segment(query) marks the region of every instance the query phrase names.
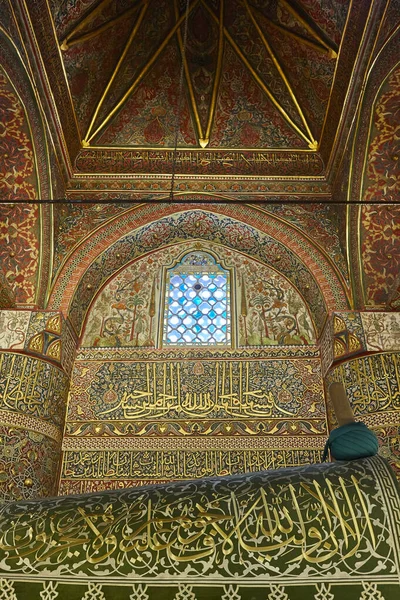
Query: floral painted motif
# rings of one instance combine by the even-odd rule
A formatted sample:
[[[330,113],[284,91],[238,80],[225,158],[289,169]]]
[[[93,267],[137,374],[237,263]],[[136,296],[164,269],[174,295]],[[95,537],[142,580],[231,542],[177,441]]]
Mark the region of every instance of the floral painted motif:
[[[70,250],[86,235],[109,219],[129,208],[133,207],[132,203],[127,204],[119,203],[101,204],[67,204],[57,207],[57,211],[55,217],[55,231],[54,229],[55,241],[54,270],[56,271]]]
[[[383,88],[383,92],[376,103],[373,123],[371,129],[370,134],[368,160],[368,166],[364,182],[364,200],[394,202],[398,200],[399,190],[398,175],[400,151],[399,135],[400,131],[400,106],[399,102],[400,68],[397,68],[388,79]]]
[[[167,247],[139,260],[126,268],[109,282],[97,298],[89,313],[83,340],[83,347],[121,347],[134,346],[155,347],[157,329],[162,330],[162,324],[157,321],[164,312],[161,300],[162,276],[162,267],[172,264],[182,253],[193,249],[193,242]],[[293,286],[284,278],[271,269],[234,251],[208,243],[200,248],[214,251],[228,267],[234,267],[233,294],[237,295],[237,308],[236,315],[240,346],[278,345],[303,345],[315,342],[314,327],[302,298]],[[237,223],[227,224],[225,232],[227,236],[239,240],[243,248],[256,243],[251,230],[240,227]],[[149,232],[150,238],[146,242],[152,247],[154,235],[162,239],[164,229],[160,223],[159,229]],[[192,226],[202,228],[204,223],[198,219]]]
[[[35,300],[35,292],[39,255],[38,229],[39,225],[39,206],[32,204],[6,204],[1,207],[0,234],[0,264],[12,290],[15,294],[16,302],[20,304],[33,304]]]
[[[365,302],[367,306],[380,307],[390,310],[398,310],[400,306],[399,298],[397,296],[400,285],[399,277],[400,269],[400,206],[383,206],[369,205],[362,208],[362,249],[364,273]]]
[[[0,69],[0,171],[1,175],[0,182],[0,200],[22,200],[27,201],[37,199],[37,194],[35,180],[35,167],[32,142],[29,138],[29,130],[23,107],[4,71]]]
[[[18,500],[26,500],[53,495],[56,490],[56,481],[59,457],[60,457],[59,443],[39,433],[22,429],[0,425],[0,503]]]

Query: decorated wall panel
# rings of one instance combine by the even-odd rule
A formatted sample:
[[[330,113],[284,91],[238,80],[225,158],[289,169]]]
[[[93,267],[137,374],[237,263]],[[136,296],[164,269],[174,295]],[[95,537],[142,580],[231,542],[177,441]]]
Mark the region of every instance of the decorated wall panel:
[[[362,272],[365,306],[374,309],[399,311],[400,307],[400,283],[399,279],[400,265],[400,206],[391,205],[383,206],[370,205],[362,208],[361,217],[361,224],[360,239],[362,256]],[[390,165],[385,172],[394,180],[398,167],[396,162],[393,167],[393,175],[390,175]],[[390,158],[393,162],[393,155],[395,151],[393,148],[387,151],[391,154]],[[393,194],[393,200],[398,194],[398,188]],[[379,182],[380,189],[385,189],[384,185]],[[371,193],[377,199],[376,192]],[[380,156],[379,160],[385,161]],[[383,165],[381,169],[387,169]],[[392,184],[398,186],[398,182]]]
[[[15,307],[15,295],[12,290],[11,287],[2,270],[0,270],[0,309],[12,308]]]
[[[348,312],[336,312],[331,315],[327,322],[320,340],[321,357],[323,368],[324,375],[332,365],[354,356],[383,351],[400,351],[400,313],[394,313],[346,311]]]
[[[60,365],[66,374],[70,375],[76,351],[76,341],[68,323],[59,311],[31,311],[19,309],[20,310],[6,310],[0,311],[0,349],[7,350],[24,350],[30,354],[45,358]]]
[[[35,305],[36,290],[38,274],[39,256],[39,206],[34,204],[2,204],[0,208],[1,225],[0,230],[0,262],[3,273],[6,278],[11,289],[15,295],[15,302],[20,305]],[[19,150],[19,142],[14,149],[16,154]],[[13,167],[9,167],[13,173]]]
[[[400,565],[399,490],[387,463],[379,456],[370,459],[243,475],[233,477],[154,486],[139,490],[123,490],[80,497],[51,499],[37,503],[14,504],[3,508],[0,514],[0,532],[3,543],[0,549],[1,593],[22,600],[29,586],[29,597],[38,600],[46,595],[53,600],[63,600],[67,598],[109,600],[117,595],[122,600],[200,600],[207,597],[213,600],[249,600],[263,598],[270,600],[317,600],[334,598],[393,600],[398,597]]]
[[[63,443],[64,456],[60,493],[73,493],[170,480],[198,478],[319,462],[327,433],[323,388],[319,358],[233,360],[210,358],[210,352],[204,353],[201,360],[191,360],[189,353],[185,360],[166,359],[126,361],[113,360],[109,350],[107,361],[80,360],[76,362],[71,385],[65,436]]]
[[[32,498],[55,494],[56,488],[69,378],[61,369],[48,362],[16,352],[0,352],[0,407],[1,451],[0,480],[2,501],[25,498]]]
[[[399,32],[397,27],[397,32],[392,31],[391,35],[377,57],[368,79],[359,115],[358,126],[354,143],[351,176],[348,197],[351,201],[361,198],[367,203],[359,208],[350,209],[349,216],[350,233],[348,250],[352,266],[355,296],[360,308],[398,311],[400,304],[400,284],[398,276],[400,262],[399,237],[399,209],[397,203],[399,194],[397,173],[398,169],[398,120],[396,115],[399,93],[399,77],[398,56]],[[391,22],[386,22],[381,30],[383,34],[388,25],[392,29],[398,22],[398,6],[391,2],[392,13]]]
[[[57,488],[57,475],[60,457],[60,439],[54,439],[31,429],[27,430],[23,427],[28,427],[38,429],[37,422],[30,420],[22,420],[13,419],[12,426],[0,424],[0,503],[38,498],[55,495]],[[10,421],[0,410],[0,421]]]
[[[234,346],[293,345],[305,345],[315,343],[314,327],[304,301],[294,287],[274,270],[239,253],[215,244],[197,242],[170,246],[136,261],[111,280],[100,293],[89,312],[81,347],[120,347],[137,346],[153,347],[160,344],[163,326],[165,293],[163,287],[166,277],[163,267],[173,265],[184,254],[194,249],[211,250],[232,272],[231,294],[232,300],[230,310],[234,327]],[[240,236],[241,232],[238,226],[236,235]]]
[[[132,203],[127,204],[119,203],[81,204],[66,203],[57,208],[57,212],[54,222],[54,241],[55,239],[53,270],[53,276],[73,247],[77,244],[96,228],[112,217],[128,209],[133,209]]]
[[[2,176],[0,180],[0,200],[20,200],[31,201],[38,198],[38,185],[33,142],[29,122],[23,105],[4,68],[0,65],[0,104],[1,108],[0,169]]]
[[[327,387],[334,381],[343,382],[356,419],[364,422],[377,433],[383,455],[388,459],[395,472],[400,476],[399,434],[400,418],[400,355],[396,353],[379,353],[351,360],[333,368],[326,378]],[[337,425],[330,402],[328,404],[328,420],[331,428]]]

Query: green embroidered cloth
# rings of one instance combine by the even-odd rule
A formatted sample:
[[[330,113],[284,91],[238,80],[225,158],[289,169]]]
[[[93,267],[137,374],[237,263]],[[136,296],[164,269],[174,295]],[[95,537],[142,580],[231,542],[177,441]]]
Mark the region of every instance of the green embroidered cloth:
[[[238,476],[43,500],[15,503],[2,508],[0,514],[0,600],[270,600],[398,599],[400,595],[400,493],[393,474],[385,461],[377,456],[356,461],[325,464]]]

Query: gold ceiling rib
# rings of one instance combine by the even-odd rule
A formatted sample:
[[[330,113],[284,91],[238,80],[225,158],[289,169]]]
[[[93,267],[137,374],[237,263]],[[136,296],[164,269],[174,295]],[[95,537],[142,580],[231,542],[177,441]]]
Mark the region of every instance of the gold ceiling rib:
[[[294,16],[313,37],[328,50],[332,58],[337,58],[337,48],[332,42],[328,43],[320,34],[316,26],[313,27],[309,22],[304,19],[294,5],[292,0],[279,0],[284,7]]]
[[[80,36],[76,37],[69,37],[67,43],[65,39],[61,48],[64,52],[75,45],[89,40],[99,35],[108,29],[112,27],[120,21],[124,20],[132,15],[137,12],[142,1],[140,3],[128,9],[122,13],[110,20],[106,22],[102,25]]]
[[[305,127],[311,142],[309,144],[310,148],[315,149],[317,148],[318,144],[314,138],[307,121],[291,85],[284,72],[272,48],[265,37],[249,5],[247,0],[242,0],[245,6],[248,14],[262,41],[264,46],[271,58],[293,101],[299,115]]]
[[[203,137],[203,132],[199,114],[195,97],[189,69],[186,56],[184,50],[184,46],[181,31],[179,27],[177,31],[177,36],[184,68],[185,76],[188,88],[193,112],[197,128],[198,139],[200,144]],[[178,21],[179,17],[178,0],[174,0],[174,4],[176,21]]]
[[[127,42],[115,68],[101,97],[98,103],[92,118],[85,138],[82,142],[82,146],[87,146],[91,138],[89,137],[99,112],[106,97],[112,85],[125,58],[134,39],[141,24],[149,4],[149,0],[144,0],[143,5]]]
[[[131,95],[166,46],[183,22],[187,15],[183,14],[173,27],[150,59],[143,68],[135,80],[119,101],[109,113],[94,132],[90,136],[90,133],[93,127],[94,120],[92,120],[91,126],[82,143],[83,147],[88,147],[90,145],[90,141],[100,132]],[[189,15],[198,3],[200,0],[194,0],[194,2],[189,9]]]
[[[200,140],[201,147],[206,147],[210,141],[211,129],[214,117],[218,92],[222,69],[222,65],[224,45],[224,28],[223,24],[224,8],[224,0],[220,0],[219,30],[218,49],[217,67],[214,79],[212,96],[209,110],[209,114],[205,138],[202,144],[202,140]]]
[[[284,118],[289,124],[307,143],[310,148],[315,150],[317,149],[315,140],[311,137],[308,137],[296,124],[287,113],[283,106],[278,101],[265,83],[254,69],[248,60],[224,26],[224,34],[234,50],[245,65],[259,86],[268,97]],[[219,23],[219,19],[203,0],[202,3],[217,23]]]
[[[101,12],[105,8],[113,1],[111,0],[101,0],[99,4],[90,11],[74,28],[64,39],[60,47],[64,51],[68,49],[68,43],[71,38],[82,29],[87,25],[91,23]]]
[[[301,43],[308,46],[321,53],[326,54],[331,58],[335,58],[334,57],[331,50],[315,41],[307,38],[294,31],[291,30],[285,27],[280,24],[276,23],[263,14],[256,6],[252,6],[252,10],[256,12],[266,20],[271,26],[279,31],[281,31]]]

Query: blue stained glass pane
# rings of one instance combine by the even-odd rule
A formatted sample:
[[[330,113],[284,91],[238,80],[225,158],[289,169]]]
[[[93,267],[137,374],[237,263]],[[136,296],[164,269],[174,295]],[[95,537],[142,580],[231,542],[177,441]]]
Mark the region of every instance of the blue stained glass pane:
[[[180,283],[182,283],[182,279],[177,275],[176,275],[172,277],[170,281],[171,281],[171,285],[172,284],[175,286],[179,286]]]
[[[184,334],[183,337],[185,341],[189,342],[193,341],[196,336],[195,335],[191,330],[187,330]]]
[[[200,290],[199,294],[202,299],[206,300],[211,297],[211,293],[208,289],[204,288],[201,290]]]
[[[190,315],[188,315],[183,321],[183,323],[186,327],[190,328],[191,327],[195,324],[195,319]]]
[[[208,303],[203,302],[199,307],[199,310],[201,310],[203,314],[209,312],[211,308],[210,304]]]
[[[185,283],[189,286],[193,286],[196,282],[197,284],[197,279],[195,275],[189,275],[185,277]]]
[[[183,258],[181,264],[169,270],[166,283],[167,287],[165,309],[164,343],[174,345],[225,345],[230,343],[229,286],[229,273],[220,268],[212,256],[199,252],[186,254]]]
[[[207,328],[211,323],[211,321],[208,317],[204,316],[198,321],[202,327]]]

